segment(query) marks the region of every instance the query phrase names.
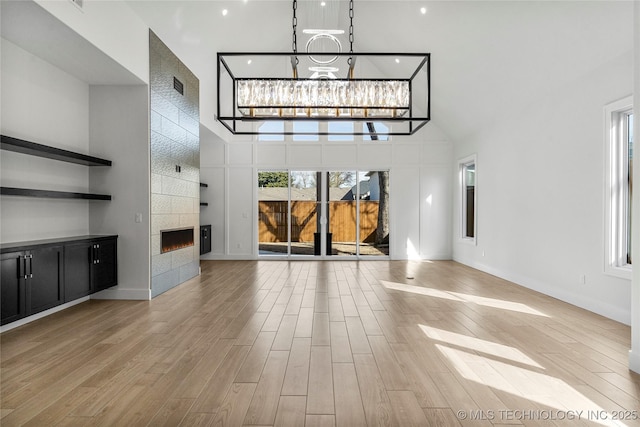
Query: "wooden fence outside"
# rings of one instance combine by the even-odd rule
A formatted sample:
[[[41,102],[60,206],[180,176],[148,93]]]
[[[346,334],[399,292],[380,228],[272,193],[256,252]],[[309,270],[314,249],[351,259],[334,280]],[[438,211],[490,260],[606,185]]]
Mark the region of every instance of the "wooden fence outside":
[[[272,242],[286,242],[288,225],[287,201],[259,201],[259,242],[263,243]],[[333,242],[356,242],[356,201],[331,201],[329,205],[329,231],[333,234],[332,238]],[[317,222],[316,209],[317,203],[313,201],[291,201],[292,242],[313,242]],[[360,243],[375,241],[375,232],[377,227],[378,211],[378,201],[360,201]]]

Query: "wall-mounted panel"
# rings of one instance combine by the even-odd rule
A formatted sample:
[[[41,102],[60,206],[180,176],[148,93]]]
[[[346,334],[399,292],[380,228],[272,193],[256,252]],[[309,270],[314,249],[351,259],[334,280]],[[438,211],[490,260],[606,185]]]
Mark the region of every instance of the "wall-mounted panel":
[[[256,163],[261,166],[278,166],[284,164],[286,161],[286,147],[284,144],[278,145],[257,144],[257,154]]]
[[[228,253],[231,255],[251,255],[253,244],[253,222],[254,200],[254,191],[253,168],[247,167],[242,168],[228,168],[228,201],[227,212],[229,216],[234,218],[234,221],[229,223],[228,228],[229,243]]]
[[[326,165],[337,166],[344,166],[353,167],[357,154],[357,149],[355,145],[343,145],[323,145],[323,160]]]
[[[245,165],[253,163],[253,148],[251,144],[233,143],[228,145],[227,149],[229,158],[227,162],[231,165]]]
[[[451,252],[452,202],[451,177],[453,173],[451,167],[447,165],[422,168],[420,178],[420,254],[423,259],[450,259]]]
[[[322,164],[322,147],[318,145],[311,145],[307,146],[303,145],[290,145],[288,149],[288,164],[295,167],[310,166],[318,166]]]
[[[358,145],[358,163],[362,165],[372,166],[389,167],[391,163],[392,155],[392,148],[390,144],[381,145],[377,145],[375,141],[368,144],[364,144]]]
[[[393,168],[390,175],[391,199],[392,208],[390,212],[390,217],[392,222],[391,237],[392,251],[394,259],[420,259],[420,235],[419,231],[420,217],[420,168]]]
[[[436,143],[432,143],[423,145],[421,156],[421,165],[441,165],[447,163],[451,163],[453,160],[453,144],[445,142],[440,142]]]
[[[422,145],[414,144],[393,144],[393,165],[416,165],[420,163],[421,157],[421,151]]]

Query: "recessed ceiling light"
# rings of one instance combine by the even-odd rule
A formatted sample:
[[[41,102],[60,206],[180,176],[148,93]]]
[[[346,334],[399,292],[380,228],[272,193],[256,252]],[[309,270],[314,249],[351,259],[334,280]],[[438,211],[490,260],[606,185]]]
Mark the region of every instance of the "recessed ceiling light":
[[[400,62],[399,58],[396,58],[395,61],[396,63],[400,63]]]
[[[248,65],[249,63],[249,66],[252,62],[252,61],[250,58],[247,62]]]
[[[323,1],[319,4],[323,7],[327,4],[325,3],[327,2]]]
[[[222,11],[222,15],[225,16],[227,16],[228,12],[228,11],[227,9],[223,9]]]
[[[422,14],[426,14],[427,10],[427,8],[425,7],[421,7],[420,11]]]

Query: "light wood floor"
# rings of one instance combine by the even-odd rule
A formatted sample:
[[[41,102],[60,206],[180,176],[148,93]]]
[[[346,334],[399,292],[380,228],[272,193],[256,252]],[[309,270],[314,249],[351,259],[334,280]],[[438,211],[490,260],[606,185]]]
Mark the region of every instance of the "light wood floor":
[[[409,426],[504,425],[640,425],[640,378],[627,370],[630,328],[453,262],[351,261],[211,261],[202,263],[204,274],[150,301],[90,301],[1,335],[1,426],[48,426],[55,425],[172,426],[217,425],[350,426],[371,425]],[[626,418],[616,424],[612,418]]]

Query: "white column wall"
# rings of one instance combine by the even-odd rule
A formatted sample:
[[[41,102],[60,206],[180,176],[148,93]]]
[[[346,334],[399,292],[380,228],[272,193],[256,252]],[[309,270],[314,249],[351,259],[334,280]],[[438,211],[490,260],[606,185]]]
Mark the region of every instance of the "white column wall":
[[[90,147],[93,155],[112,160],[112,167],[95,167],[90,170],[90,188],[99,193],[112,194],[112,201],[102,203],[91,202],[89,213],[90,229],[93,234],[118,234],[118,286],[92,295],[96,299],[133,299],[146,300],[150,298],[150,214],[149,151],[149,111],[148,104],[149,90],[147,85],[127,86],[98,85],[90,87]]]

